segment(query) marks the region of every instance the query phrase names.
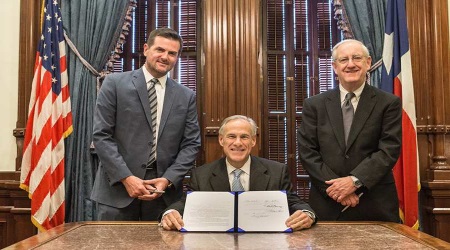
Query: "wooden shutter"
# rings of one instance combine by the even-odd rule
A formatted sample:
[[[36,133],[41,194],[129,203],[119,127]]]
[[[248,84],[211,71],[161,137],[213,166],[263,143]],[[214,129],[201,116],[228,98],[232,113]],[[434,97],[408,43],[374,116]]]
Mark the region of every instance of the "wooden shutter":
[[[197,1],[193,0],[180,0],[178,3],[177,8],[175,8],[178,18],[178,30],[183,39],[183,51],[180,56],[179,61],[174,73],[174,78],[184,85],[195,91],[197,90]]]
[[[263,10],[264,34],[266,38],[266,68],[264,77],[265,87],[265,113],[267,117],[265,132],[266,143],[264,154],[270,159],[288,164],[291,168],[293,184],[301,199],[308,200],[310,185],[309,178],[306,172],[302,167],[299,160],[296,136],[296,131],[301,123],[301,115],[304,99],[308,97],[335,87],[334,76],[331,65],[331,53],[332,45],[336,43],[339,37],[333,16],[333,7],[330,0],[265,0]]]

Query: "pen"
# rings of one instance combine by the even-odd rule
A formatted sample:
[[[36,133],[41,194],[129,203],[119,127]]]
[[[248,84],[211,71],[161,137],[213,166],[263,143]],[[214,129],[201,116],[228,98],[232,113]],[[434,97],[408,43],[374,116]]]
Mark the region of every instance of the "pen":
[[[157,193],[161,194],[165,193],[165,191],[161,191],[156,189],[154,190],[149,190],[151,194],[152,193]]]
[[[347,210],[350,206],[351,205],[347,205],[346,207],[341,210],[341,213]],[[360,197],[364,194],[362,193],[361,193],[357,196]]]

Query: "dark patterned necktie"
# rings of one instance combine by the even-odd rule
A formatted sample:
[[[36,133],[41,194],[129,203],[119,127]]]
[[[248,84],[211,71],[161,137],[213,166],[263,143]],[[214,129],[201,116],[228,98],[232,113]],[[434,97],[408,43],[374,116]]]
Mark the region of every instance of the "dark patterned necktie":
[[[351,100],[354,96],[355,98],[355,94],[351,92],[350,92],[346,94],[342,108],[343,118],[344,131],[345,137],[345,142],[347,146],[347,142],[354,115],[354,108],[351,102]]]
[[[155,86],[158,82],[158,78],[152,78],[154,79],[150,80],[150,85],[148,89],[148,95],[151,113],[151,124],[153,135],[153,142],[149,159],[147,166],[151,165],[155,162],[156,158],[156,142],[157,136],[156,132],[157,116],[157,97],[156,93]]]
[[[240,175],[244,172],[240,169],[236,169],[232,172],[234,173],[234,178],[232,184],[232,190],[230,191],[245,191],[240,180]]]

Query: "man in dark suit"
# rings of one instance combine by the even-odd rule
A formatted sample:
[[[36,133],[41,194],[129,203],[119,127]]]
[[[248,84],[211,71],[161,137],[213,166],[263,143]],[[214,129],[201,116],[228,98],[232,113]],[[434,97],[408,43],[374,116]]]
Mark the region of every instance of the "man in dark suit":
[[[109,75],[105,78],[97,98],[93,133],[94,143],[100,162],[91,196],[91,199],[98,203],[98,220],[157,220],[159,214],[170,204],[182,197],[182,181],[185,175],[192,166],[200,147],[200,133],[196,108],[196,97],[193,91],[169,78],[166,74],[175,66],[182,48],[182,40],[176,31],[168,28],[160,28],[151,32],[147,42],[144,46],[145,64],[142,68],[133,71]],[[150,95],[150,90],[153,86],[153,95]],[[144,198],[137,199],[143,195],[148,195]],[[164,195],[159,191],[165,191]]]
[[[372,64],[367,48],[360,42],[356,40],[344,40],[335,46],[332,53],[334,70],[339,79],[339,88],[334,89],[304,100],[302,122],[298,131],[299,154],[304,168],[308,172],[312,182],[309,202],[321,220],[366,220],[400,222],[398,211],[398,199],[392,169],[398,159],[401,145],[401,120],[402,112],[400,99],[393,95],[366,84],[366,74]],[[348,124],[348,108],[352,110],[349,114],[353,117]],[[345,99],[346,93],[353,93],[351,98]]]
[[[315,222],[315,215],[310,206],[306,203],[301,201],[297,195],[293,192],[290,180],[288,167],[284,164],[255,156],[250,156],[251,151],[256,143],[256,132],[257,128],[256,124],[252,119],[245,116],[237,115],[225,118],[219,130],[219,142],[223,149],[225,157],[192,170],[190,188],[194,191],[231,191],[234,175],[233,171],[238,169],[242,171],[239,178],[242,185],[243,190],[248,191],[283,190],[287,190],[288,203],[291,216],[286,220],[286,226],[290,227],[294,230],[298,230],[308,228]],[[181,200],[171,205],[163,215],[161,224],[165,230],[180,230],[184,224],[181,215],[183,214],[186,196]]]

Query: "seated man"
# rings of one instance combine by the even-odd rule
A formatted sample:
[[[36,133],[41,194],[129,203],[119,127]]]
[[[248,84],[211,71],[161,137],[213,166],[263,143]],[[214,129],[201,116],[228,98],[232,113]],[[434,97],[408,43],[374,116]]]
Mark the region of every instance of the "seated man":
[[[287,227],[297,230],[309,228],[316,222],[315,215],[311,207],[306,203],[300,200],[298,196],[292,191],[292,186],[290,181],[288,168],[285,164],[254,156],[250,156],[251,150],[256,145],[256,133],[257,127],[255,122],[250,118],[240,115],[235,115],[225,119],[222,124],[219,131],[219,142],[222,147],[226,157],[220,159],[192,170],[190,188],[194,191],[236,191],[236,183],[233,184],[234,175],[233,171],[237,169],[243,170],[239,177],[241,183],[240,190],[251,191],[280,190],[286,190],[287,194],[290,216],[285,223]],[[182,217],[185,203],[186,194],[183,199],[169,206],[163,214],[161,222],[162,227],[167,230],[180,230],[184,225]]]

